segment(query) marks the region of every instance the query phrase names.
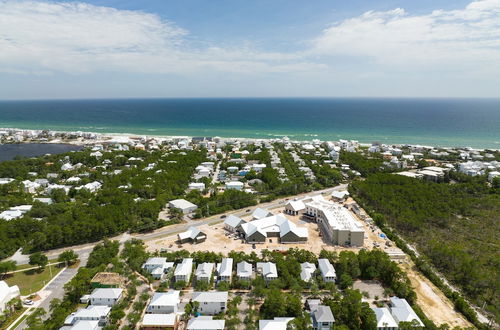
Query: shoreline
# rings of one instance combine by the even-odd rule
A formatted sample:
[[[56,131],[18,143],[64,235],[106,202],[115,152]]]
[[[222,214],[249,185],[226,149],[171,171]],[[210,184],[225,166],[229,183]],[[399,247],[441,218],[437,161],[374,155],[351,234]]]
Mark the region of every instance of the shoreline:
[[[225,142],[236,141],[250,141],[254,142],[259,141],[266,141],[281,140],[289,137],[286,135],[276,134],[272,137],[264,137],[260,138],[250,137],[225,137],[214,135],[176,135],[144,134],[139,134],[123,132],[106,132],[84,131],[53,130],[51,129],[29,129],[9,127],[0,127],[0,136],[2,131],[19,132],[37,134],[45,131],[51,134],[68,135],[74,134],[79,135],[91,135],[95,138],[88,138],[81,136],[77,139],[73,139],[68,141],[55,138],[54,140],[46,141],[39,140],[25,141],[19,141],[11,144],[19,143],[23,144],[28,143],[37,143],[56,144],[56,143],[85,146],[102,143],[127,143],[139,139],[148,138],[161,140],[190,139],[197,137],[214,138],[216,137]],[[459,145],[450,145],[428,144],[400,142],[396,143],[389,142],[377,141],[379,144],[391,145],[399,147],[404,146],[420,146],[426,148],[453,149],[460,149],[483,150],[500,151],[500,148],[482,147],[474,147]],[[353,140],[358,141],[360,145],[366,147],[371,146],[373,142],[367,142],[356,139],[352,139],[339,137],[337,140],[326,139],[321,139],[315,134],[311,134],[311,139],[295,139],[289,138],[289,142],[299,144],[310,143],[314,141],[329,142],[335,142],[341,140]]]

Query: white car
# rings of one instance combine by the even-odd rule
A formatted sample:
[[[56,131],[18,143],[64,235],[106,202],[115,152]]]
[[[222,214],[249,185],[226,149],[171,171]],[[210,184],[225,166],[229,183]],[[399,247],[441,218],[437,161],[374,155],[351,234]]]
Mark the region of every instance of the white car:
[[[25,300],[23,303],[26,305],[32,305],[35,303],[33,301],[28,299],[29,300]]]

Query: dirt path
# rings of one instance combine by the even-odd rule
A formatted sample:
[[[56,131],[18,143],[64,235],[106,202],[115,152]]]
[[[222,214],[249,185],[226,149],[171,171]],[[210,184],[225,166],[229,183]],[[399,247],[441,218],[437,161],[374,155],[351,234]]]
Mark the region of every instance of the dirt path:
[[[427,316],[430,319],[438,326],[445,323],[449,324],[452,327],[458,326],[463,328],[468,327],[473,327],[471,323],[466,320],[463,315],[455,311],[452,303],[439,289],[420,273],[413,268],[414,264],[411,262],[400,265],[406,272],[414,288],[417,295],[417,303]]]

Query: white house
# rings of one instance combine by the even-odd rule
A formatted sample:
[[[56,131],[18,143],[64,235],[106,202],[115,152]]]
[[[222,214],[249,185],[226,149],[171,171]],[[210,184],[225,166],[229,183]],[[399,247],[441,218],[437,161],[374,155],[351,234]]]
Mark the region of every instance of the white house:
[[[177,265],[174,273],[175,281],[182,281],[189,282],[192,271],[193,265],[193,259],[191,258],[185,258],[181,263]]]
[[[190,330],[223,330],[225,327],[225,320],[214,320],[212,316],[197,316],[199,317],[191,318],[189,321],[187,325],[187,329]]]
[[[142,268],[146,270],[148,272],[156,279],[160,279],[166,274],[167,274],[170,269],[173,268],[174,264],[173,262],[167,262],[167,258],[156,257],[152,257],[147,260],[142,266]]]
[[[228,292],[194,292],[192,297],[192,301],[198,302],[199,306],[198,310],[201,314],[205,314],[212,315],[218,314],[226,310],[228,297]]]
[[[206,263],[206,262],[198,265],[196,270],[195,275],[197,281],[203,281],[210,282],[214,267],[214,263]]]
[[[217,271],[218,281],[226,281],[230,282],[232,277],[233,262],[233,258],[223,258],[220,264],[219,262],[216,267]]]
[[[345,200],[349,195],[349,192],[345,190],[341,190],[343,191],[333,191],[331,194],[332,199],[336,201],[341,202]]]
[[[174,291],[162,292],[156,292],[152,298],[146,310],[147,313],[162,314],[178,313],[178,307],[180,303],[180,291]]]
[[[205,188],[205,183],[199,182],[192,182],[191,184],[190,182],[188,189],[191,190],[196,190],[203,191]]]
[[[20,291],[18,286],[16,285],[9,287],[7,283],[4,281],[0,281],[0,313],[2,313],[6,308],[7,303],[13,299],[14,299],[20,296]]]
[[[142,320],[141,325],[141,329],[174,329],[177,327],[178,319],[178,315],[173,313],[171,314],[145,314]]]
[[[320,271],[322,275],[324,282],[335,282],[336,280],[336,272],[333,266],[328,259],[318,259],[318,263]]]
[[[241,262],[237,264],[237,270],[236,274],[238,279],[240,280],[244,280],[248,281],[252,279],[253,273],[253,265],[245,261],[241,261]]]
[[[69,329],[78,329],[82,330],[87,329],[94,329],[92,328],[82,328],[81,325],[88,325],[89,320],[94,325],[96,321],[99,326],[106,325],[112,307],[106,306],[89,306],[84,309],[79,309],[78,311],[71,314],[65,319],[64,324],[66,326],[73,326]]]
[[[377,330],[397,330],[398,328],[398,323],[395,321],[390,312],[387,308],[372,308],[376,316],[377,322]]]
[[[267,262],[258,262],[257,265],[257,270],[262,276],[266,282],[268,282],[274,280],[278,278],[277,268],[275,263]]]
[[[244,183],[239,181],[228,181],[230,182],[226,182],[225,187],[226,190],[243,190],[244,186]]]
[[[236,216],[231,214],[225,219],[224,224],[224,228],[230,232],[235,232],[241,229],[241,227],[240,226],[245,223],[247,222]]]
[[[396,322],[411,322],[415,319],[422,328],[424,325],[423,323],[405,299],[403,299],[396,297],[391,297],[390,310],[393,317]]]
[[[334,325],[335,319],[332,312],[330,307],[323,305],[319,305],[316,309],[311,312],[312,325],[314,330],[328,330],[332,329],[333,325]]]
[[[102,306],[112,306],[116,304],[122,296],[124,290],[120,288],[97,288],[90,294],[90,299],[91,305]]]
[[[294,319],[295,318],[287,317],[276,317],[272,320],[259,320],[259,330],[286,330],[287,328],[288,323]]]
[[[301,271],[300,276],[303,281],[308,282],[311,280],[316,270],[316,268],[315,264],[307,262],[305,262],[301,264]]]
[[[184,214],[192,213],[193,212],[197,209],[197,205],[194,204],[184,199],[177,199],[169,202],[168,204],[170,208],[173,208],[181,210]]]
[[[252,166],[252,170],[254,170],[256,172],[262,172],[263,169],[266,168],[266,164],[253,164]]]

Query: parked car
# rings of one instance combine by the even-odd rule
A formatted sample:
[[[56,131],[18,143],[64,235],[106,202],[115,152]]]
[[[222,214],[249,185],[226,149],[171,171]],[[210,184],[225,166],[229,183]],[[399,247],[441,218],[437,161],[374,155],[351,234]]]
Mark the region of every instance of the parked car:
[[[33,305],[34,303],[32,300],[28,299],[26,301],[25,299],[23,303],[26,305]]]

